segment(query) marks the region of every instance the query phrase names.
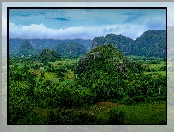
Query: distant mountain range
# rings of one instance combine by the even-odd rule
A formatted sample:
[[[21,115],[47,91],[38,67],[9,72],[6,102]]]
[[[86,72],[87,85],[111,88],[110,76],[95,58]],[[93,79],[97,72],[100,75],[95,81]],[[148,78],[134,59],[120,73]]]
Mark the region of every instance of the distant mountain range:
[[[92,40],[88,39],[68,39],[64,40],[44,39],[28,39],[30,43],[37,51],[37,53],[41,53],[43,49],[47,48],[52,49],[56,49],[57,46],[61,44],[59,47],[66,48],[68,47],[67,44],[74,43],[78,43],[84,46],[86,50],[86,52],[90,51],[91,49],[97,46],[105,44],[113,44],[126,55],[133,55],[149,57],[157,57],[161,58],[166,57],[166,30],[148,30],[135,40],[132,39],[128,37],[122,35],[108,34],[104,37],[105,36],[100,37],[96,37]],[[21,47],[24,40],[25,39],[20,39],[16,38],[18,39],[9,39],[9,53],[12,54],[17,54],[21,51]],[[58,52],[62,49],[59,48]],[[66,46],[62,46],[63,43]]]
[[[89,51],[91,49],[92,45],[92,40],[88,39],[67,39],[63,40],[47,39],[28,39],[29,41],[37,51],[37,53],[41,53],[43,49],[47,48],[51,49],[55,49],[59,44],[65,44],[65,45],[70,43],[72,42],[81,44],[85,46],[86,51]],[[9,53],[12,54],[18,54],[22,45],[22,44],[24,40],[25,39],[14,38],[16,39],[9,39]]]
[[[108,34],[104,37],[105,36],[99,37],[95,37],[93,40],[92,48],[93,48],[100,45],[107,44],[113,44],[126,55],[133,55],[151,57],[166,57],[166,30],[149,30],[145,32],[139,37],[135,40],[132,39],[128,37],[122,35]]]

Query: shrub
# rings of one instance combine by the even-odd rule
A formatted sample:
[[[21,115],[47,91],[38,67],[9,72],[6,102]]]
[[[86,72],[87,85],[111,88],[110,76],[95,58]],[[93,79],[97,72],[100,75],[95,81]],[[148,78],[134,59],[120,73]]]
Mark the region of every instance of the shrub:
[[[50,121],[49,125],[50,124],[55,124],[59,125],[57,124],[61,125],[63,124],[66,125],[64,124],[69,125],[82,125],[95,124],[96,122],[96,120],[94,116],[88,114],[88,113],[80,111],[72,110],[64,110],[58,109],[58,111],[54,112],[55,111],[51,110],[49,115]]]
[[[123,111],[119,111],[116,109],[111,109],[109,112],[109,124],[114,125],[115,124],[116,125],[120,124],[123,125],[124,124],[125,114]]]

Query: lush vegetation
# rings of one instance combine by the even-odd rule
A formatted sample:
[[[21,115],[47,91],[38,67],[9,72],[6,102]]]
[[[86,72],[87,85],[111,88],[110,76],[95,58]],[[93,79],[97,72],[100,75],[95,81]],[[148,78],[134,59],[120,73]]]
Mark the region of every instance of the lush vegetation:
[[[151,31],[147,31],[143,33],[140,37],[135,40],[135,45],[134,50],[135,48],[134,52],[136,53],[136,55],[142,56],[144,55],[148,57],[162,57],[160,58],[166,57],[166,30],[149,30]]]
[[[61,58],[59,54],[55,50],[45,49],[38,55],[34,56],[11,56],[9,60],[9,120],[8,118],[9,124],[166,124],[166,75],[160,73],[161,71],[165,73],[166,72],[165,65],[165,59],[155,58],[148,58],[133,56],[126,57],[122,52],[113,45],[109,44],[96,47],[82,57],[80,58],[69,59],[69,57],[65,58]],[[149,72],[148,69],[152,69]]]
[[[45,39],[31,39],[27,40],[30,44],[30,48],[25,52],[24,48],[22,48],[22,52],[20,47],[27,47],[22,45],[27,42],[26,41],[22,39],[9,39],[9,51],[10,55],[14,55],[19,54],[25,55],[26,53],[30,55],[34,54],[39,54],[41,53],[43,49],[47,48],[49,49],[56,50],[60,55],[64,56],[76,57],[80,55],[84,55],[84,53],[88,52],[93,48],[96,46],[102,45],[106,43],[109,44],[113,44],[126,55],[143,56],[147,57],[164,58],[166,57],[166,30],[150,30],[145,32],[139,37],[135,40],[132,39],[128,37],[122,35],[108,34],[104,37],[104,36],[100,37],[96,37],[92,40],[84,39],[67,39],[63,40]],[[173,50],[172,46],[169,45],[170,49],[168,53],[171,55],[173,54]],[[29,49],[32,49],[32,53],[29,52]],[[171,33],[167,36],[172,37]]]
[[[55,46],[56,48],[59,44],[63,44],[67,45],[65,44],[75,43],[82,44],[85,48],[86,51],[89,51],[91,49],[92,45],[92,40],[88,39],[67,39],[63,40],[55,39],[28,39],[29,43],[36,49],[36,54],[40,54],[41,53],[43,49],[48,48],[54,50],[55,50]],[[10,55],[15,55],[20,53],[20,49],[22,45],[22,44],[25,40],[24,39],[14,38],[10,38],[9,41],[9,51]]]
[[[28,40],[16,39],[10,39],[9,76],[9,114],[8,123],[11,124],[166,124],[166,90],[166,69],[167,67],[170,73],[168,76],[170,80],[169,86],[173,87],[173,58],[167,63],[171,66],[166,67],[166,53],[165,47],[166,47],[165,31],[147,31],[135,40],[129,38],[122,35],[109,34],[104,37],[97,37],[93,39],[93,45],[91,40],[76,39],[74,40],[57,40],[45,39],[41,40],[37,39]],[[171,98],[169,103],[172,104],[174,102],[171,89],[169,93]]]
[[[122,35],[108,34],[104,37],[105,36],[99,37],[95,37],[93,40],[93,47],[105,44],[105,43],[109,44],[113,44],[126,55],[134,55],[139,56],[154,57],[165,58],[166,56],[166,30],[151,30],[144,32],[142,35],[134,40],[125,36]]]
[[[97,46],[102,45],[107,43],[108,44],[113,44],[120,50],[125,54],[128,55],[134,55],[135,53],[134,51],[133,53],[134,44],[134,40],[128,37],[122,35],[108,34],[104,37],[105,36],[99,37],[95,37],[93,40],[93,46],[92,46],[93,48]]]
[[[74,58],[78,58],[80,56],[85,54],[86,52],[85,46],[79,43],[70,42],[69,44],[62,43],[55,47],[55,49],[62,57],[66,58],[70,58],[70,59]]]
[[[27,56],[36,54],[36,50],[33,45],[28,41],[30,40],[24,40],[22,43],[21,48],[20,46],[19,54],[23,56]]]
[[[39,58],[39,59],[42,63],[53,62],[60,59],[60,56],[56,51],[48,49],[44,49],[38,58]]]

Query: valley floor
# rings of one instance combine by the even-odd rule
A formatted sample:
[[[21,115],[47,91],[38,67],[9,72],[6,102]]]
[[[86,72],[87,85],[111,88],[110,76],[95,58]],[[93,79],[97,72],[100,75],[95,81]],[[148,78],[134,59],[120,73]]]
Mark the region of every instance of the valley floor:
[[[28,70],[29,72],[34,73],[36,77],[33,76],[34,81],[32,81],[25,77],[28,73],[20,73],[20,69],[23,68],[25,63],[20,62],[15,64],[10,65],[11,72],[14,74],[14,78],[21,75],[24,79],[24,80],[15,81],[11,78],[10,83],[9,91],[11,92],[9,98],[10,103],[9,110],[10,117],[9,124],[86,124],[129,124],[133,125],[138,124],[167,124],[166,102],[165,100],[161,101],[143,102],[132,105],[121,103],[117,100],[106,100],[84,105],[69,107],[58,106],[62,103],[58,103],[55,101],[62,101],[62,99],[68,98],[70,94],[74,92],[74,79],[76,78],[73,69],[76,64],[78,60],[74,59],[75,60],[66,60],[51,62],[47,65],[43,65],[42,63],[32,64]],[[158,73],[162,75],[162,76],[166,76],[166,71],[157,71],[153,72],[144,72],[145,75]],[[66,69],[65,73],[57,75],[54,68],[61,68],[58,70]],[[75,91],[80,95],[84,96],[83,99],[85,99],[85,95],[82,94],[88,92],[84,90],[81,94],[79,89]],[[43,70],[38,69],[42,66],[46,68]],[[78,96],[73,99],[80,99]],[[159,64],[161,65],[157,65],[158,68],[163,65]],[[13,68],[16,64],[18,68]],[[65,89],[67,93],[62,93]],[[28,93],[34,93],[30,95],[29,97]],[[153,64],[152,68],[156,68]],[[172,114],[172,111],[168,113],[168,114]],[[52,79],[53,83],[50,83]],[[33,92],[32,90],[31,87],[33,87]],[[21,113],[21,115],[18,114]]]

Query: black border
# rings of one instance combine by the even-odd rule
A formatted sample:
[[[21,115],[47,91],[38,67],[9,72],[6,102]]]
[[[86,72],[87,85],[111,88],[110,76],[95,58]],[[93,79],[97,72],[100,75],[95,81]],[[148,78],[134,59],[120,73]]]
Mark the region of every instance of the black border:
[[[7,6],[7,125],[10,124],[9,121],[9,9]]]
[[[166,123],[167,121],[167,7],[7,7],[7,125],[12,125],[9,122],[9,10],[12,9],[166,9]],[[48,124],[19,124],[22,125],[50,125]],[[139,125],[146,125],[148,124],[136,124]],[[137,125],[135,124],[129,124],[132,125]],[[148,125],[153,125],[152,123]],[[154,124],[154,125],[158,125],[159,124]],[[164,124],[164,125],[168,125],[166,124],[168,123]],[[17,123],[16,125],[18,125]]]

